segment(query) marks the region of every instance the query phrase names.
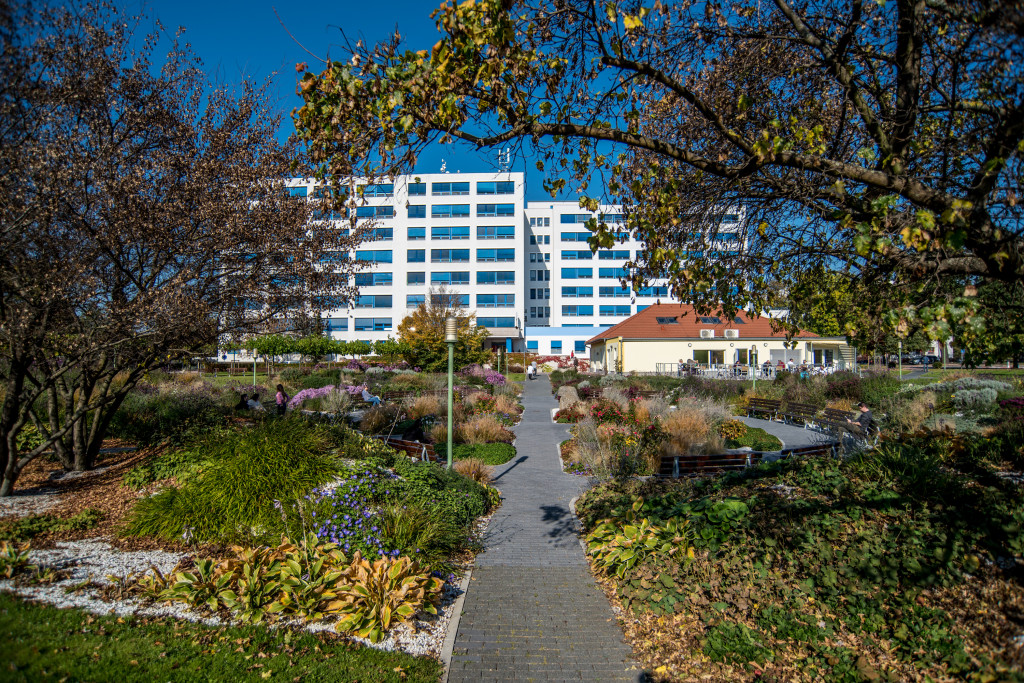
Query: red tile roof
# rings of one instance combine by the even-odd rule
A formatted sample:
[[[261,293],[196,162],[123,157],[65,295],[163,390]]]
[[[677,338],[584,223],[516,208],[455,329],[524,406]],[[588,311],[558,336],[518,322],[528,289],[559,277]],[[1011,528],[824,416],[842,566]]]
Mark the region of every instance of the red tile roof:
[[[740,331],[740,339],[758,339],[785,338],[785,333],[773,331],[770,318],[753,315],[745,311],[738,312],[736,316],[743,323],[736,323],[721,314],[714,314],[721,320],[719,324],[701,321],[692,305],[674,304],[654,304],[587,341],[587,344],[620,337],[624,339],[701,339],[700,330],[715,329],[715,339],[723,339],[725,329],[736,329]],[[820,338],[817,334],[801,330],[794,338]],[[659,322],[659,318],[675,318],[677,322],[671,323]]]

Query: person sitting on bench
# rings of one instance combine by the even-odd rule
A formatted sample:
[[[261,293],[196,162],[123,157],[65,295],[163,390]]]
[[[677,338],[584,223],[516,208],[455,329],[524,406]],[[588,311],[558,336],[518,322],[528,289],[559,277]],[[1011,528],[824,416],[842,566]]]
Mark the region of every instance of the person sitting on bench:
[[[860,413],[856,420],[846,418],[850,424],[855,424],[859,426],[865,436],[872,435],[874,428],[874,424],[872,412],[865,402],[860,402],[858,405]]]
[[[248,397],[247,394],[243,393],[240,396],[238,403],[234,406],[234,410],[241,411],[248,410],[249,408],[247,401]]]
[[[363,401],[369,403],[374,407],[380,405],[382,402],[381,398],[370,393],[368,387],[364,387],[361,394]]]

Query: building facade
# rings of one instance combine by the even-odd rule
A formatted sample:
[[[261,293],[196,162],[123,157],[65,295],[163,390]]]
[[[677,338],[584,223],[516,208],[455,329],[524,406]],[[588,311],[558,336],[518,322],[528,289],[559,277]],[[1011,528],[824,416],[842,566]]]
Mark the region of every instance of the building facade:
[[[586,340],[655,303],[670,301],[667,284],[659,280],[636,292],[621,286],[627,262],[636,258],[643,245],[621,230],[621,243],[593,254],[586,240],[592,234],[584,225],[595,217],[614,226],[623,222],[619,209],[608,205],[593,213],[581,210],[577,202],[525,202],[525,174],[517,172],[413,174],[397,178],[392,182],[365,186],[355,216],[373,222],[371,236],[350,257],[366,262],[368,268],[355,276],[360,295],[349,307],[325,313],[325,328],[336,339],[373,341],[397,335],[398,323],[441,285],[465,308],[475,312],[478,323],[489,329],[491,346],[550,355],[586,355]],[[737,245],[744,243],[742,211],[726,214],[721,231]],[[316,199],[319,185],[312,179],[292,179],[288,184],[291,194]],[[347,229],[349,222],[339,220],[339,229]]]

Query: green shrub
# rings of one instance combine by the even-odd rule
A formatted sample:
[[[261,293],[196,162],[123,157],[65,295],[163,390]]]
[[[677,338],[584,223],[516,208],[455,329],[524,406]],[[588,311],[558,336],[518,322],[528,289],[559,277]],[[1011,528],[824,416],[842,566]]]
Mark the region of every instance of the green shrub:
[[[979,389],[965,389],[959,390],[951,396],[953,405],[958,411],[971,412],[979,412],[991,409],[994,405],[997,399],[997,391],[993,388],[988,387]]]
[[[139,391],[130,392],[113,417],[107,433],[109,437],[124,439],[145,445],[156,443],[167,438],[178,441],[184,440],[189,432],[198,433],[223,423],[226,410],[218,406],[208,391],[177,388],[170,391],[152,393],[145,386]]]
[[[101,511],[95,508],[88,508],[72,517],[64,519],[47,514],[31,515],[12,521],[0,523],[0,541],[15,541],[30,540],[36,536],[47,533],[57,533],[71,531],[82,531],[92,529],[103,519],[104,515]]]
[[[207,442],[206,455],[209,465],[198,474],[179,485],[139,501],[129,517],[125,532],[129,536],[154,536],[169,540],[185,539],[200,542],[261,542],[279,537],[285,523],[273,502],[297,498],[333,479],[339,470],[339,462],[330,453],[335,445],[329,430],[300,419],[271,421],[252,427],[224,433],[221,437]]]
[[[208,436],[189,448],[174,450],[158,455],[135,467],[125,474],[123,481],[125,487],[138,490],[155,482],[175,477],[181,478],[186,477],[198,471],[208,462],[208,454],[210,447],[210,442],[222,438],[225,434],[225,430],[215,430],[214,434]]]
[[[872,406],[876,406],[882,403],[884,399],[895,394],[902,386],[897,375],[890,372],[884,372],[877,374],[868,376],[864,378],[861,388],[862,400]]]

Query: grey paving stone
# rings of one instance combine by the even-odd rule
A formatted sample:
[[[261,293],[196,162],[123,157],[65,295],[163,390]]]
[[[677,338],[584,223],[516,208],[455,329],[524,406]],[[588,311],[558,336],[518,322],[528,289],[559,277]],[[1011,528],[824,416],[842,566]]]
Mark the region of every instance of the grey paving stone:
[[[504,502],[491,521],[466,595],[449,676],[450,681],[634,681],[643,681],[643,672],[636,666],[608,602],[590,575],[580,542],[578,523],[568,504],[583,491],[587,481],[561,471],[556,446],[569,436],[568,426],[551,423],[551,411],[556,405],[547,376],[525,382],[523,421],[515,428],[517,458],[494,470],[495,485],[503,492]]]

